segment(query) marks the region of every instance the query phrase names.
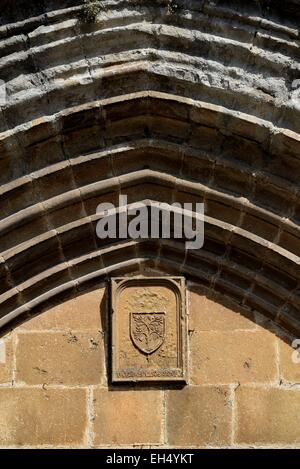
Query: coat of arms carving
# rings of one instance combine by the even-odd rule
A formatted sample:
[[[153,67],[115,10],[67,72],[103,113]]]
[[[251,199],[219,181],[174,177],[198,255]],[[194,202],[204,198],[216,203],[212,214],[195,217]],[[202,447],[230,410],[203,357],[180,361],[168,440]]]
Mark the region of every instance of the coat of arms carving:
[[[111,332],[111,383],[168,382],[187,383],[187,318],[185,306],[185,279],[181,277],[152,277],[138,275],[140,276],[118,277],[111,279],[111,314],[110,318]]]
[[[139,350],[145,354],[151,354],[157,350],[163,343],[165,339],[165,312],[144,312],[142,313],[131,313],[130,328],[130,332],[131,338],[134,344]]]

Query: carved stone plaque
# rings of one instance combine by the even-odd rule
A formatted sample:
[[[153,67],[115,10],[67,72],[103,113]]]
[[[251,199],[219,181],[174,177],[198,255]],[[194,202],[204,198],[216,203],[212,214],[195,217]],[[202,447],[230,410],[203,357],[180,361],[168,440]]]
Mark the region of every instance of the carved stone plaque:
[[[186,382],[186,352],[187,330],[185,306],[185,282],[183,277],[132,277],[130,278],[113,278],[111,283],[112,327],[112,382],[118,382],[173,381]]]

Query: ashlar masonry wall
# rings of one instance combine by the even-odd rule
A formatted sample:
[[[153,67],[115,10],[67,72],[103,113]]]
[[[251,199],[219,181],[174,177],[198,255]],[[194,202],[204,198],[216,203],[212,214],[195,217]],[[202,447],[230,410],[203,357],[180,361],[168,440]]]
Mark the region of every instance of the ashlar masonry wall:
[[[257,313],[239,311],[231,304],[217,297],[208,297],[200,287],[190,284],[188,294],[189,330],[189,385],[182,389],[163,385],[159,387],[108,386],[107,373],[107,329],[106,325],[108,306],[104,287],[65,302],[16,327],[1,338],[0,345],[0,447],[115,447],[119,446],[174,447],[236,447],[287,446],[300,447],[300,364],[292,363],[293,339]]]

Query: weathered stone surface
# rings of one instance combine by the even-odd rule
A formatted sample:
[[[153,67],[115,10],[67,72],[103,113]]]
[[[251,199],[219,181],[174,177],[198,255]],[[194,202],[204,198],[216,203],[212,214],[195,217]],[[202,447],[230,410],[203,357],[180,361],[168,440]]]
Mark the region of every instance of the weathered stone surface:
[[[204,386],[198,387],[191,386],[182,390],[177,390],[167,391],[166,412],[167,410],[167,437],[169,445],[184,446],[193,446],[200,447],[208,445],[215,446],[224,446],[230,444],[231,434],[231,411],[230,392],[228,387],[224,386],[215,387],[211,386],[207,387]]]
[[[105,287],[102,288],[94,290],[95,291],[85,293],[62,303],[25,322],[16,329],[18,330],[35,331],[44,330],[53,331],[57,330],[62,331],[81,331],[102,330],[101,310],[105,310],[106,304],[105,291]]]
[[[220,330],[218,331],[245,330],[252,330],[256,328],[255,318],[253,314],[245,311],[244,315],[238,311],[234,311],[232,303],[231,308],[223,305],[216,301],[224,301],[223,297],[208,298],[201,289],[191,287],[189,295],[189,312],[190,316],[189,321],[189,329],[194,332]]]
[[[64,446],[68,445],[73,446],[84,444],[85,433],[87,421],[86,408],[86,391],[78,389],[49,389],[45,390],[39,389],[10,389],[0,388],[0,444],[3,446],[35,446],[43,445]]]
[[[247,444],[300,444],[300,434],[299,430],[300,420],[300,397],[299,390],[295,390],[279,388],[271,388],[267,389],[250,387],[239,387],[236,392],[236,419],[237,424],[236,433],[236,442]]]
[[[277,377],[275,338],[271,334],[260,332],[237,331],[200,332],[195,332],[191,339],[192,363],[191,379],[193,383],[200,384],[217,384],[263,382],[273,382]]]
[[[280,377],[285,381],[292,383],[300,383],[300,355],[298,351],[300,347],[300,343],[299,340],[286,338],[285,340],[278,338],[279,348],[279,365]],[[294,347],[291,345],[294,343]]]
[[[178,250],[175,261],[169,250],[165,252],[164,269],[176,268],[174,273],[212,284],[214,290],[225,292],[234,300],[242,301],[252,282],[254,294],[247,297],[247,305],[275,317],[282,298],[290,295],[290,287],[279,294],[279,280],[271,289],[271,302],[255,274],[261,260],[267,258],[270,265],[277,264],[278,242],[287,271],[280,263],[280,273],[286,272],[296,282],[300,273],[293,275],[299,265],[298,187],[300,175],[297,160],[299,149],[299,114],[297,82],[293,80],[298,66],[297,40],[298,35],[295,5],[267,5],[272,21],[267,20],[264,8],[252,2],[226,6],[189,2],[171,14],[163,3],[128,4],[122,13],[109,2],[93,24],[84,25],[78,16],[79,2],[69,0],[67,10],[56,10],[56,1],[42,14],[43,6],[38,7],[39,16],[33,18],[31,7],[6,7],[1,28],[1,76],[6,85],[0,128],[1,177],[0,212],[0,251],[10,250],[10,257],[4,256],[7,275],[13,285],[1,284],[4,292],[17,286],[23,291],[23,280],[33,281],[30,290],[8,302],[0,297],[2,323],[56,296],[65,283],[73,280],[74,269],[60,275],[53,282],[46,269],[83,257],[74,276],[79,284],[86,282],[85,273],[98,275],[93,253],[105,249],[106,243],[97,244],[92,227],[77,223],[94,215],[100,201],[115,202],[120,191],[128,193],[131,202],[144,197],[173,202],[176,193],[181,202],[207,200],[207,229],[219,230],[220,250],[226,251],[232,230],[242,226],[243,250],[239,257],[233,249],[229,253],[231,271],[220,270],[220,279],[213,278],[220,262],[216,252],[207,252],[213,273],[207,274],[194,267],[192,256],[184,265],[185,252]],[[119,269],[125,255],[120,250],[104,264],[111,271]],[[36,280],[43,273],[50,280],[47,285]],[[138,53],[131,47],[133,35],[140,48]],[[273,277],[265,272],[261,283],[268,283]],[[106,272],[100,271],[98,277],[103,280]],[[240,280],[237,286],[232,270]],[[52,230],[52,237],[42,238]],[[252,271],[245,275],[244,266]],[[142,264],[150,259],[138,260]]]
[[[97,330],[88,332],[68,332],[64,333],[48,332],[19,333],[17,339],[16,364],[16,376],[17,382],[29,384],[48,384],[81,385],[97,384],[101,383],[103,376],[103,367],[104,355],[102,337]]]
[[[19,327],[11,349],[10,336],[6,336],[5,362],[0,348],[0,405],[0,445],[32,445],[45,444],[93,446],[93,392],[103,394],[95,409],[108,418],[104,429],[98,416],[95,421],[96,443],[109,445],[111,441],[150,442],[163,446],[165,438],[183,445],[231,445],[231,436],[236,435],[235,444],[299,445],[298,394],[299,373],[296,364],[291,364],[288,344],[281,342],[279,329],[262,322],[256,329],[251,311],[257,311],[299,337],[300,220],[299,29],[299,0],[221,1],[175,1],[140,1],[118,2],[104,0],[94,24],[84,24],[79,14],[83,0],[17,1],[2,2],[0,31],[0,328],[17,319],[52,308]],[[191,295],[190,336],[191,389],[167,391],[168,418],[179,426],[164,428],[165,406],[160,407],[163,390],[122,391],[122,399],[105,388],[104,361],[109,340],[105,326],[108,312],[96,290],[111,277],[149,274],[179,276],[207,288],[208,300]],[[205,242],[202,249],[186,252],[183,240],[101,240],[96,237],[96,206],[102,202],[118,203],[119,193],[128,194],[130,203],[150,198],[164,202],[206,202]],[[255,385],[234,403],[231,399],[235,385],[230,387],[231,418],[224,391],[231,382]],[[42,389],[47,374],[52,397],[45,398]],[[69,396],[70,387],[90,387],[86,401],[83,389]],[[126,430],[127,415],[132,416],[140,425]],[[109,407],[112,399],[122,411],[118,428],[115,407]],[[78,293],[97,289],[90,295],[78,297]],[[238,413],[239,428],[232,428]],[[137,415],[135,404],[145,410]],[[52,306],[67,299],[66,305]],[[157,408],[163,408],[161,421]],[[264,326],[274,333],[263,332]]]
[[[12,341],[10,337],[6,338],[1,338],[0,341],[0,384],[7,383],[11,382],[12,380],[13,356],[13,354]]]
[[[158,444],[162,443],[162,417],[163,409],[162,392],[158,390],[111,390],[100,389],[94,391],[94,415],[95,413],[94,428],[95,437],[94,444],[97,446],[106,445],[153,444]]]
[[[192,382],[198,381],[199,385],[189,385],[183,389],[163,390],[159,388],[148,389],[108,387],[90,389],[88,401],[81,405],[84,411],[88,408],[90,419],[85,428],[83,446],[136,445],[144,444],[190,446],[231,446],[231,432],[236,436],[235,444],[250,445],[273,444],[297,444],[295,433],[287,433],[284,423],[275,425],[274,421],[283,422],[290,411],[279,403],[275,411],[271,410],[273,405],[273,384],[268,381],[274,369],[270,361],[272,354],[269,349],[270,343],[280,340],[275,336],[276,326],[257,315],[258,325],[256,331],[254,322],[229,309],[230,303],[226,303],[226,308],[203,296],[203,289],[193,287],[189,295],[194,306],[204,305],[210,308],[212,315],[208,323],[204,319],[198,322],[199,316],[190,323],[190,327],[199,324],[204,330],[195,329],[190,335],[191,345],[190,362],[194,366],[198,351],[205,347],[205,359],[210,355],[209,365],[192,372]],[[32,331],[16,329],[15,335],[17,354],[15,360],[17,366],[15,387],[11,386],[11,370],[5,369],[5,400],[13,400],[15,416],[13,410],[0,421],[6,422],[5,433],[0,423],[0,446],[17,445],[78,445],[75,441],[70,442],[60,430],[62,423],[58,423],[54,430],[56,437],[50,437],[39,421],[40,415],[35,408],[43,408],[42,392],[59,391],[52,388],[57,385],[65,387],[61,391],[68,392],[72,387],[92,385],[102,376],[103,371],[98,369],[104,357],[104,342],[99,343],[99,355],[92,355],[89,347],[94,346],[88,339],[92,333],[84,329],[86,316],[82,314],[82,330],[78,313],[78,298],[84,301],[85,306],[97,305],[100,289],[61,304],[60,309],[44,313],[33,320],[39,321]],[[289,363],[290,353],[296,350],[279,341],[279,364],[280,378],[292,385],[297,382],[297,368]],[[261,412],[257,402],[264,402],[262,413],[270,413],[271,424],[267,423],[264,432],[256,429],[261,426],[248,428],[247,418],[250,414],[257,418],[256,411]],[[23,409],[18,409],[22,402],[33,416],[33,424],[26,423],[31,430],[41,434],[31,437],[21,433],[27,431],[24,426]],[[261,380],[265,380],[262,388],[238,386],[234,404],[232,389],[226,383],[233,381],[241,383],[245,382],[262,386]],[[290,391],[295,390],[291,405],[295,414],[300,401],[300,393],[291,387]],[[246,350],[251,358],[248,362],[253,368],[246,369],[240,364]],[[252,399],[251,392],[257,389],[266,391],[262,399],[258,396]],[[77,404],[78,395],[71,395],[67,408]],[[238,391],[241,387],[251,391],[247,395],[240,399]],[[58,406],[55,400],[53,407],[49,404],[49,414],[54,415]],[[278,442],[271,440],[272,424],[276,427],[276,437]],[[2,406],[0,392],[0,418],[6,407]],[[72,327],[71,311],[75,312],[73,319],[76,327]],[[248,342],[247,336],[256,338],[254,342]],[[232,336],[236,337],[236,347],[232,343]],[[231,328],[227,330],[226,319],[227,317]],[[9,343],[11,339],[9,335],[3,338]],[[196,311],[191,308],[191,320]],[[74,424],[67,415],[67,423]],[[280,387],[280,391],[285,392],[290,390]],[[235,417],[231,418],[233,404]],[[50,321],[53,312],[54,324]],[[280,381],[276,375],[276,385]],[[221,357],[225,350],[228,354]],[[48,328],[53,326],[52,333]],[[105,378],[102,383],[105,387]]]
[[[139,277],[129,278],[114,278],[111,285],[112,317],[112,382],[133,381],[186,381],[187,328],[185,306],[185,286],[184,279],[180,277]]]

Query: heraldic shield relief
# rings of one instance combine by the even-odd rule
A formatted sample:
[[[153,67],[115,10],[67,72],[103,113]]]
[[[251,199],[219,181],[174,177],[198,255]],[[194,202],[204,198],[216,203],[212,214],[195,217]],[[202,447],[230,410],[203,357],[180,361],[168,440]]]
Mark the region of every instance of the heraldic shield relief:
[[[131,338],[135,346],[142,352],[146,354],[150,354],[156,351],[163,343],[165,339],[165,312],[149,312],[143,313],[131,313],[130,322],[130,332]]]
[[[111,314],[110,318],[111,332],[111,383],[132,382],[174,382],[187,383],[187,377],[187,323],[185,291],[185,279],[181,277],[152,277],[139,275],[135,277],[118,277],[111,279],[110,299],[111,303]]]

